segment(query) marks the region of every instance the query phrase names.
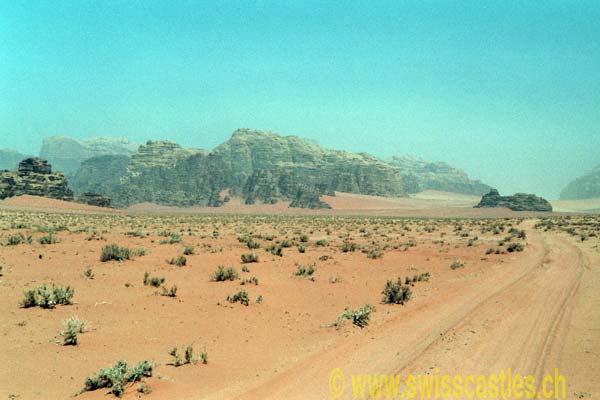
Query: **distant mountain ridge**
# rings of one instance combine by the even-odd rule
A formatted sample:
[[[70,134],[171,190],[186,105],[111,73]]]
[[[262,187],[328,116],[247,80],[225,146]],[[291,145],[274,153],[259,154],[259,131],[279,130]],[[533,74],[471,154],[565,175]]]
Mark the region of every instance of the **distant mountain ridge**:
[[[490,191],[492,188],[478,180],[471,179],[464,171],[444,162],[432,162],[409,156],[394,156],[386,161],[391,165],[400,168],[405,177],[408,186],[407,190],[411,193],[415,193],[427,190],[433,190],[460,193],[474,195],[482,195]]]
[[[54,136],[44,138],[40,152],[39,157],[48,161],[52,164],[55,170],[62,171],[69,177],[76,172],[84,160],[94,157],[105,155],[125,155],[130,156],[135,153],[139,145],[130,141],[126,138],[99,137],[83,140],[78,140],[62,136]]]
[[[386,162],[366,153],[354,153],[324,148],[312,141],[295,136],[283,136],[273,132],[238,128],[228,140],[211,151],[185,148],[174,142],[163,140],[154,140],[140,146],[123,138],[94,138],[81,141],[65,137],[51,137],[44,140],[40,154],[56,165],[55,169],[64,171],[71,187],[76,194],[100,194],[110,197],[114,205],[123,207],[144,202],[178,206],[219,206],[231,196],[240,197],[247,205],[258,202],[272,204],[282,200],[288,200],[292,207],[315,208],[328,208],[319,196],[340,192],[389,197],[399,197],[429,189],[479,195],[488,191],[490,187],[478,181],[470,179],[465,172],[446,163],[435,163],[410,157],[394,157]]]
[[[571,182],[560,192],[560,200],[579,200],[595,198],[600,198],[600,165],[598,165],[588,173],[578,178]]]
[[[15,150],[9,149],[0,149],[0,170],[15,170],[18,166],[21,161],[32,156],[23,154]]]

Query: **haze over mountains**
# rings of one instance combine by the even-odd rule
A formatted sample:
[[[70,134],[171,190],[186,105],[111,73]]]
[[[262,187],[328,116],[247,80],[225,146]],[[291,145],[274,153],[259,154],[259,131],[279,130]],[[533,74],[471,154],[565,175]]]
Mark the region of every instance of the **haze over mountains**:
[[[343,192],[381,196],[398,197],[430,189],[477,195],[487,192],[491,186],[472,179],[463,171],[443,162],[431,162],[406,156],[384,161],[368,154],[325,149],[310,141],[294,136],[282,136],[271,132],[240,129],[235,131],[229,140],[212,150],[186,149],[171,141],[150,141],[140,146],[124,138],[97,138],[80,141],[66,137],[51,137],[44,140],[39,156],[51,162],[54,170],[64,171],[74,192],[78,194],[89,192],[104,194],[112,198],[115,205],[122,206],[143,202],[182,206],[199,205],[219,206],[231,196],[241,197],[246,204],[258,202],[270,204],[282,200],[290,200],[295,207],[319,208],[328,206],[319,200],[319,195]],[[3,165],[16,164],[15,160],[7,157]]]

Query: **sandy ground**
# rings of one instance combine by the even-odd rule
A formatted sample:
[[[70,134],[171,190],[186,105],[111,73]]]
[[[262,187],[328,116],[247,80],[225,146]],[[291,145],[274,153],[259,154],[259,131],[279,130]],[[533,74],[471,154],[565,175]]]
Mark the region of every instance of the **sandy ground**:
[[[0,334],[0,353],[4,358],[0,372],[0,398],[37,399],[69,399],[82,389],[85,378],[123,358],[132,364],[147,358],[157,363],[153,377],[145,379],[153,392],[144,396],[130,386],[123,398],[176,399],[331,399],[327,380],[334,367],[347,373],[399,373],[495,373],[507,369],[540,377],[558,367],[568,381],[567,398],[596,398],[600,392],[597,370],[600,365],[600,255],[597,235],[580,241],[577,232],[598,232],[599,218],[557,218],[551,230],[533,228],[539,219],[426,219],[328,216],[164,215],[157,212],[146,214],[95,214],[92,209],[68,210],[66,205],[50,213],[44,202],[37,213],[23,207],[23,198],[19,207],[0,207],[0,243],[5,244],[10,234],[32,235],[32,243],[0,247]],[[19,307],[24,291],[45,283],[75,287],[75,304],[50,310]],[[381,305],[381,292],[387,280],[431,272],[431,281],[414,283],[412,299],[404,305]],[[329,326],[347,307],[355,309],[367,303],[377,306],[367,327],[360,329],[347,321],[339,331]],[[168,351],[174,346],[190,345],[209,354],[209,363],[173,367]],[[87,321],[90,329],[79,336],[78,346],[61,346],[58,333],[64,320],[73,314]],[[149,253],[124,262],[99,262],[102,247],[111,242]],[[506,249],[497,243],[507,237],[510,226],[526,230],[526,239],[511,238],[525,246],[522,253],[486,254],[488,249]],[[258,277],[259,285],[240,285],[240,281],[214,282],[209,278],[219,265],[234,266],[243,278]],[[248,264],[250,272],[242,272],[241,255],[251,251],[236,238],[252,233],[262,247],[255,250],[261,262]],[[142,285],[145,271],[178,287],[177,298],[161,297],[159,289]],[[372,259],[360,251],[342,253],[341,247],[348,239],[366,250],[381,248],[383,257]],[[184,267],[171,266],[165,261],[182,254],[185,244],[196,248]],[[315,281],[293,275],[298,264],[316,264]],[[225,301],[227,296],[246,289],[252,301],[248,307]],[[289,239],[295,245],[283,249],[283,258],[269,253],[264,247]],[[37,242],[53,226],[60,242],[46,246]],[[113,398],[103,389],[78,395],[82,399]],[[182,235],[180,243],[161,244],[170,232]],[[297,251],[301,234],[308,235],[305,254]],[[83,278],[86,268],[93,268],[95,279]],[[449,266],[456,259],[465,267],[452,270]],[[254,301],[259,294],[265,299],[260,305]],[[503,226],[497,234],[489,228]],[[341,398],[353,398],[348,390]],[[323,238],[329,245],[316,245]]]

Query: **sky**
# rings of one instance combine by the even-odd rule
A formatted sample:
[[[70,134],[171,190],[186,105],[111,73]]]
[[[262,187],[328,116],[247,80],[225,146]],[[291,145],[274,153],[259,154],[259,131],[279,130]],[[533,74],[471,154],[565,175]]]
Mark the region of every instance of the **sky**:
[[[0,148],[12,148],[30,154],[38,154],[43,137],[61,135],[82,139],[97,136],[119,136],[141,143],[151,139],[171,139],[187,147],[211,149],[228,139],[235,129],[245,127],[307,137],[328,148],[370,153],[381,158],[409,154],[435,161],[447,161],[505,193],[528,192],[554,199],[568,182],[600,163],[600,1],[586,1],[292,1],[34,1],[0,0]]]

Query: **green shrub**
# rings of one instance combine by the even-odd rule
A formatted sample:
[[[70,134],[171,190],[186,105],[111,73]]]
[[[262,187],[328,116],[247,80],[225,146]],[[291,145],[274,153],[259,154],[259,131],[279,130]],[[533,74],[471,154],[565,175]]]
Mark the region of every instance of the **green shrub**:
[[[24,297],[21,303],[22,308],[26,308],[38,306],[45,309],[53,308],[57,305],[68,305],[72,304],[72,298],[74,294],[74,289],[69,286],[64,287],[59,287],[53,286],[52,290],[48,289],[44,284],[34,289],[24,291]]]
[[[162,297],[163,296],[165,296],[175,298],[177,294],[177,290],[178,290],[176,285],[174,285],[169,289],[168,289],[165,287],[163,287]]]
[[[360,247],[355,243],[350,241],[345,241],[342,246],[341,248],[342,252],[353,252]]]
[[[152,376],[154,365],[151,361],[145,361],[141,362],[134,367],[129,369],[125,361],[118,361],[113,367],[102,369],[95,376],[89,377],[85,380],[83,391],[92,391],[103,388],[110,388],[110,393],[118,397],[123,394],[127,383],[141,381],[144,377],[148,377]]]
[[[85,278],[90,279],[94,279],[95,275],[92,269],[93,268],[88,268],[84,271],[83,275]]]
[[[370,318],[370,314],[375,311],[375,308],[371,305],[368,304],[358,309],[353,311],[347,308],[343,314],[331,325],[340,330],[345,320],[351,320],[353,324],[361,328],[365,327],[369,324]]]
[[[299,245],[298,248],[299,253],[305,253],[306,251],[306,246],[302,245]]]
[[[451,269],[456,269],[464,267],[464,263],[461,262],[457,260],[454,260],[450,266]]]
[[[297,266],[297,270],[294,274],[295,276],[299,276],[308,278],[314,280],[314,279],[313,275],[316,270],[315,268],[315,264],[313,263],[314,264],[305,265],[301,264]]]
[[[239,291],[239,292],[233,295],[227,297],[227,301],[231,303],[239,302],[244,305],[248,306],[250,302],[249,294],[245,291]]]
[[[246,242],[248,249],[255,249],[260,248],[260,243],[256,241],[255,241],[251,238]]]
[[[195,254],[195,250],[194,246],[189,245],[185,247],[184,250],[183,254],[186,255],[191,255]]]
[[[8,236],[7,242],[6,244],[10,246],[22,244],[21,243],[31,244],[32,242],[32,236],[28,235],[29,236],[26,236],[21,233],[17,234]]]
[[[122,261],[131,259],[131,250],[125,247],[121,247],[116,244],[111,244],[103,247],[101,257],[100,259],[103,263],[111,260]]]
[[[324,239],[321,239],[316,241],[316,246],[323,247],[325,247],[329,245],[328,241]]]
[[[224,268],[226,267],[220,266],[219,266],[217,270],[212,276],[212,280],[217,282],[224,281],[232,281],[236,279],[238,279],[239,276],[236,270],[232,267]]]
[[[388,280],[384,289],[382,292],[383,296],[382,302],[386,304],[400,304],[402,305],[410,299],[412,295],[412,292],[409,285],[403,286],[400,277],[395,284],[392,280]]]
[[[145,272],[144,277],[143,284],[146,286],[160,287],[165,281],[165,277],[150,277],[150,274],[147,272]]]
[[[252,276],[254,277],[248,278],[241,280],[240,285],[251,284],[259,285],[258,284],[259,282],[257,277],[256,276]]]
[[[510,252],[520,252],[524,250],[524,246],[520,243],[516,242],[518,243],[512,243],[507,247],[507,251]]]
[[[175,265],[179,267],[185,266],[187,264],[187,260],[185,256],[181,255],[176,258],[173,258],[167,261],[171,265]]]
[[[304,234],[300,236],[299,240],[303,243],[307,243],[309,240],[309,236]]]
[[[78,341],[78,334],[84,332],[85,326],[85,321],[82,320],[75,316],[73,316],[63,322],[65,328],[59,333],[63,338],[63,345],[77,345]]]
[[[184,354],[184,358],[179,355],[177,347],[173,347],[168,353],[173,357],[173,362],[170,364],[177,367],[187,364],[196,363],[196,359],[194,356],[194,352],[193,347],[191,344],[186,347]]]
[[[38,242],[43,245],[55,244],[59,242],[59,240],[51,233],[48,234],[38,239]]]
[[[241,259],[243,263],[254,263],[259,262],[259,257],[257,254],[253,253],[249,253],[247,254],[243,254],[241,255]]]

